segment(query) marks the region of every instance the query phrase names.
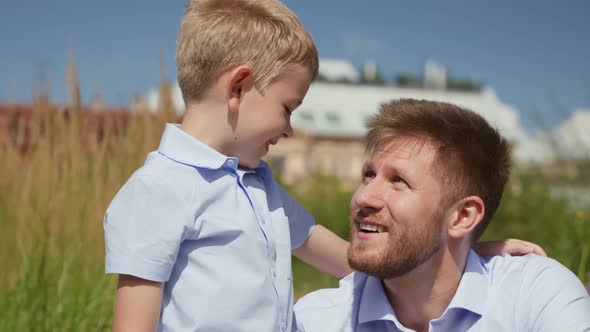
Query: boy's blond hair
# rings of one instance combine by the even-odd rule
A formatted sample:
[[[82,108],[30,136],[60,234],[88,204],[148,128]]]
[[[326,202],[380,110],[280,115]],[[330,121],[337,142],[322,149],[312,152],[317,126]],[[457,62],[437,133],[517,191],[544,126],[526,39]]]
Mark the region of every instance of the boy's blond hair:
[[[319,64],[317,50],[312,38],[302,25],[296,15],[278,0],[190,0],[178,34],[176,59],[179,84],[185,103],[199,100],[214,79],[223,72],[238,65],[246,64],[252,67],[256,86],[262,93],[287,64],[296,63],[305,66],[313,78],[317,73]]]

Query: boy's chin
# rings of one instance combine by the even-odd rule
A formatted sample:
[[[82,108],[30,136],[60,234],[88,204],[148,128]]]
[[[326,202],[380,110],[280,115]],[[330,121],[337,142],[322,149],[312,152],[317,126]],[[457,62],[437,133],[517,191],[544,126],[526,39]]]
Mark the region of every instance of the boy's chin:
[[[261,159],[260,158],[258,159],[240,159],[239,166],[242,168],[246,168],[251,169],[256,168],[259,164]]]

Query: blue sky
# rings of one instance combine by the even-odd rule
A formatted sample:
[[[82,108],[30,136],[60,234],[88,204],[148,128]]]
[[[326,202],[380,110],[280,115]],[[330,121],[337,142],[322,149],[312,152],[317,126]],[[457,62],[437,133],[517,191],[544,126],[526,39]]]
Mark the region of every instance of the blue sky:
[[[425,60],[430,58],[446,66],[453,76],[473,79],[492,85],[502,100],[516,106],[530,125],[534,113],[542,112],[547,121],[557,122],[575,108],[590,107],[590,2],[586,1],[507,0],[487,1],[411,1],[374,0],[370,1],[334,0],[285,0],[286,4],[295,11],[316,41],[321,57],[347,59],[359,66],[368,59],[375,59],[388,79],[400,72],[421,73]],[[159,84],[159,49],[164,49],[166,77],[171,80],[175,77],[174,54],[176,36],[186,1],[145,0],[141,1],[91,1],[56,0],[2,1],[0,7],[0,101],[30,101],[32,87],[45,75],[49,75],[53,99],[64,102],[68,36],[71,35],[85,102],[100,93],[109,104],[125,104],[136,94],[145,92]]]

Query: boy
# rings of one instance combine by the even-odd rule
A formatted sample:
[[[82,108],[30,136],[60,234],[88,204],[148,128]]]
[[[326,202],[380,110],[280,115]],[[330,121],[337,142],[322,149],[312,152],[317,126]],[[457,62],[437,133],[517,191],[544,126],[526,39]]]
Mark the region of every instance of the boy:
[[[337,277],[342,277],[350,271],[346,261],[347,242],[320,226],[273,180],[268,166],[260,160],[271,145],[292,134],[290,115],[301,103],[318,69],[317,51],[313,41],[294,14],[278,1],[193,1],[189,4],[179,32],[177,51],[178,80],[187,107],[181,126],[167,125],[157,152],[150,153],[144,166],[134,173],[113,200],[105,215],[106,272],[121,275],[116,300],[114,330],[158,330],[249,331],[290,331],[292,310],[291,252],[305,261]]]
[[[276,0],[195,0],[189,4],[179,32],[177,51],[178,80],[186,105],[186,111],[180,127],[168,123],[158,149],[148,155],[145,165],[135,172],[115,197],[105,214],[106,272],[119,274],[114,323],[115,331],[172,331],[290,331],[292,316],[292,291],[291,252],[306,262],[336,277],[342,277],[350,272],[346,259],[347,242],[320,226],[273,180],[268,165],[260,160],[281,138],[291,136],[290,115],[301,103],[318,69],[317,51],[312,39],[292,12]]]

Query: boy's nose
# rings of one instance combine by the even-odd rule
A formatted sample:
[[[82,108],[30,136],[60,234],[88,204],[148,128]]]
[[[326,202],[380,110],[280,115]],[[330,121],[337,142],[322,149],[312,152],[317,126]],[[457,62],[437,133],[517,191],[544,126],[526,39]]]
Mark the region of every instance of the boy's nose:
[[[283,132],[283,136],[287,138],[293,136],[293,129],[290,123],[288,123],[287,126]]]

